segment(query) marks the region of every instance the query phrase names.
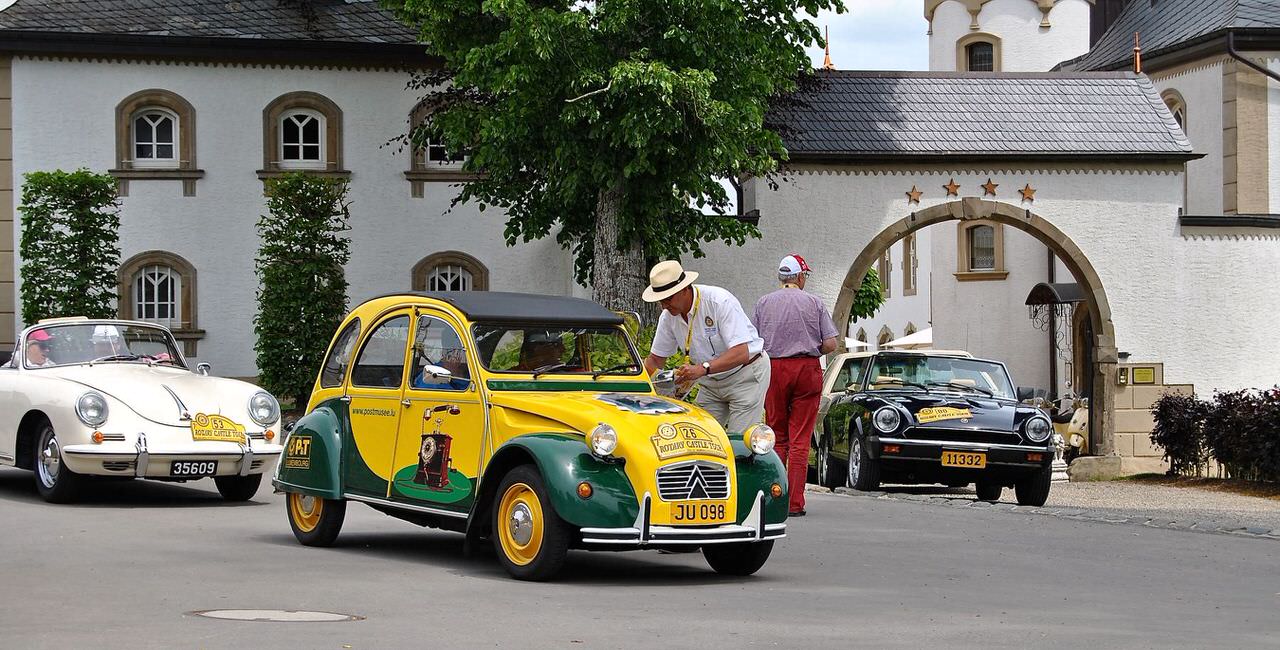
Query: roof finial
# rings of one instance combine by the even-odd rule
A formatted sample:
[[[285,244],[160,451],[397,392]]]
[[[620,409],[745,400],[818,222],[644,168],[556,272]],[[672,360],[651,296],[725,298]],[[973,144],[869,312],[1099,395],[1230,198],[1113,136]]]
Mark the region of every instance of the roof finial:
[[[831,60],[830,53],[829,24],[825,29],[826,29],[824,40],[825,42],[825,49],[823,69],[828,70],[834,70],[835,67]]]
[[[1135,44],[1133,49],[1134,65],[1134,72],[1137,74],[1141,74],[1142,70],[1141,61],[1141,54],[1140,37],[1139,32],[1135,32],[1134,39]]]

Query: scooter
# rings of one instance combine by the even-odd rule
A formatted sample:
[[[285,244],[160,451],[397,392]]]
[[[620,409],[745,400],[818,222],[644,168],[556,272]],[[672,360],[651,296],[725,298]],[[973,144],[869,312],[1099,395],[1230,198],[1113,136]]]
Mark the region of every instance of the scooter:
[[[1058,402],[1057,408],[1048,411],[1055,430],[1055,440],[1062,450],[1063,461],[1070,463],[1076,457],[1089,454],[1089,438],[1088,434],[1089,420],[1089,399],[1078,397],[1068,391]]]

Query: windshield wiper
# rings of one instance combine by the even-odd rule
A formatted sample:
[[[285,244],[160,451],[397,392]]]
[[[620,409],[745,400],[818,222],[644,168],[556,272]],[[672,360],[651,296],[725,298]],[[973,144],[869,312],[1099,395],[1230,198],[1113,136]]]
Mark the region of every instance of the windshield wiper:
[[[639,364],[633,363],[623,363],[625,364],[620,364],[607,368],[593,372],[592,375],[593,380],[598,379],[601,375],[630,368],[637,368]]]
[[[974,385],[952,382],[941,382],[931,381],[930,385],[950,387],[960,389],[965,389],[980,392],[986,394],[987,396],[994,397],[994,392]]]
[[[904,386],[909,386],[919,388],[926,392],[930,392],[927,386],[919,383],[906,381],[896,377],[889,377],[887,381],[881,381],[879,377],[873,384],[882,384],[886,383],[895,384],[900,384]]]
[[[561,362],[559,363],[548,364],[537,368],[533,370],[532,375],[535,380],[539,375],[557,371],[566,368],[570,367],[570,364]]]
[[[123,355],[108,355],[91,360],[89,363],[93,363],[109,361],[132,361],[140,359],[139,355],[127,354]]]

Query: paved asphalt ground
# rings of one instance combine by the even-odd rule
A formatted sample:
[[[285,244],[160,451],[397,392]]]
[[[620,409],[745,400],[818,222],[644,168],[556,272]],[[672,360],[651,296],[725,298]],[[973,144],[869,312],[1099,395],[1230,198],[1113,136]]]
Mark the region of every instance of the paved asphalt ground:
[[[807,517],[795,520],[762,572],[749,579],[722,578],[711,572],[698,554],[574,552],[559,582],[537,585],[509,580],[492,556],[463,557],[461,535],[418,528],[353,503],[337,548],[301,548],[290,534],[281,498],[264,487],[249,504],[224,504],[208,479],[188,486],[141,482],[111,484],[79,506],[52,506],[37,499],[28,472],[0,469],[0,648],[176,648],[701,647],[1058,647],[1075,649],[1109,647],[1276,647],[1280,640],[1280,541],[1082,521],[976,508],[955,508],[895,499],[810,494]],[[188,612],[221,608],[262,608],[343,612],[366,618],[355,622],[303,623],[232,622],[192,617]]]

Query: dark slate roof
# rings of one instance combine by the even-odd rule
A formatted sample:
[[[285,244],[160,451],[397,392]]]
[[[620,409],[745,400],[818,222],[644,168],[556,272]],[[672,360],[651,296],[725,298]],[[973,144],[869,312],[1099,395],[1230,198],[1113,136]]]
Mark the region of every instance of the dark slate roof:
[[[435,299],[447,302],[462,312],[472,321],[518,324],[537,324],[560,323],[618,325],[624,322],[622,316],[590,300],[569,297],[537,294],[485,291],[462,291],[458,292],[398,292],[377,297],[382,298],[397,296],[415,296]]]
[[[416,34],[372,0],[18,0],[15,4],[0,12],[0,30],[73,34],[117,35],[211,39],[261,39],[279,41],[322,41],[379,44],[413,44]]]
[[[815,159],[872,160],[903,158],[1094,158],[1137,157],[1183,160],[1198,157],[1146,76],[1123,73],[943,73],[816,71],[816,83],[779,104],[770,121],[778,124],[792,160]]]
[[[1143,58],[1148,59],[1217,35],[1229,29],[1247,31],[1280,29],[1280,0],[1158,0],[1130,1],[1113,24],[1088,53],[1059,65],[1064,70],[1110,70],[1133,69],[1134,34],[1139,33]]]

